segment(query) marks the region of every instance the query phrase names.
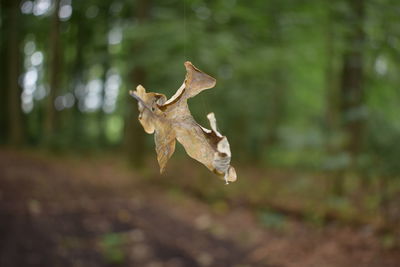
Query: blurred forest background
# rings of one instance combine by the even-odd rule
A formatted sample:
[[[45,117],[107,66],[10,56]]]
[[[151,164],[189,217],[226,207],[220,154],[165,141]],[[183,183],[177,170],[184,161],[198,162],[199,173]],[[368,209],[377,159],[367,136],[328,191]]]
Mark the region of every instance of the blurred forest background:
[[[0,131],[3,189],[0,195],[5,215],[15,211],[14,206],[6,206],[27,196],[27,212],[35,214],[46,207],[39,194],[34,198],[24,185],[12,186],[12,168],[26,171],[24,181],[28,182],[35,165],[57,166],[53,173],[45,174],[46,168],[37,170],[52,183],[54,177],[67,169],[93,166],[92,173],[104,165],[123,171],[127,181],[133,172],[137,183],[134,188],[154,187],[182,200],[184,194],[205,204],[208,211],[225,214],[242,207],[255,217],[258,225],[274,231],[287,231],[287,221],[294,220],[318,229],[332,223],[375,234],[378,248],[395,249],[399,246],[400,226],[400,2],[396,0],[311,0],[307,1],[289,0],[167,0],[161,1],[151,0],[1,0],[0,71]],[[221,132],[229,138],[239,181],[228,187],[185,155],[182,149],[172,158],[165,177],[158,176],[153,138],[145,134],[137,119],[137,105],[127,92],[141,83],[148,90],[172,96],[184,79],[185,71],[182,63],[187,60],[217,79],[217,87],[190,100],[190,108],[197,121],[207,127],[206,113],[215,112]],[[102,239],[111,249],[104,254],[114,264],[125,264],[127,259],[114,250],[121,237],[111,235]],[[102,197],[116,175],[105,168],[107,187],[98,195]],[[195,264],[214,266],[205,256]],[[92,174],[91,186],[96,184],[96,173]],[[60,191],[59,184],[48,191]],[[5,260],[3,266],[17,266]],[[323,266],[348,266],[343,263]],[[79,172],[73,175],[77,180],[82,176]],[[215,266],[234,266],[228,263]]]

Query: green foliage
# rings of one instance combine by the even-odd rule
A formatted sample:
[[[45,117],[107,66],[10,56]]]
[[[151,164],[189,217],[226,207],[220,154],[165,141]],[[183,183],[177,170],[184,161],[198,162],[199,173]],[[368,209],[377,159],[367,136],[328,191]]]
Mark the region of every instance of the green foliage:
[[[59,35],[52,36],[54,7],[40,9],[36,1],[23,0],[20,6],[19,64],[18,69],[21,98],[17,100],[24,112],[22,129],[25,144],[36,147],[48,145],[60,151],[120,149],[145,158],[145,151],[152,151],[152,139],[131,125],[138,124],[136,105],[127,93],[141,82],[147,89],[171,96],[180,85],[185,74],[183,62],[188,60],[218,79],[216,88],[202,93],[189,103],[195,119],[207,127],[206,114],[213,111],[217,116],[221,132],[229,137],[234,161],[258,167],[275,167],[291,169],[304,169],[324,172],[327,181],[345,177],[350,171],[371,185],[377,179],[384,179],[387,187],[400,177],[400,146],[400,95],[399,85],[400,31],[398,25],[399,0],[334,1],[256,0],[251,1],[217,0],[210,1],[200,0],[136,1],[114,0],[61,1]],[[349,52],[360,53],[362,76],[355,79],[362,89],[359,103],[351,107],[342,107],[353,98],[347,91],[353,89],[343,85],[346,75],[343,71],[345,62],[351,62]],[[9,9],[1,9],[1,52],[3,69],[9,69],[7,57],[9,32]],[[54,42],[60,42],[59,88],[50,88]],[[9,122],[13,117],[8,104],[1,107],[2,142],[10,142]],[[49,112],[49,107],[55,109],[55,134],[47,137],[44,123]],[[360,122],[359,134],[360,148],[353,151],[347,146],[355,132],[353,122]],[[211,198],[210,203],[217,202],[223,192],[200,184]],[[262,192],[270,191],[267,182],[260,181],[259,195],[249,197],[262,203]],[[349,212],[347,200],[343,202],[332,201],[331,206],[343,213]],[[1,97],[5,100],[9,93],[5,75],[2,71]],[[361,20],[351,3],[364,3],[364,16]],[[365,36],[355,41],[349,37],[360,28]],[[50,90],[56,90],[55,102],[48,105]]]
[[[105,235],[104,235],[101,241],[101,245],[103,252],[104,257],[107,262],[111,264],[122,264],[124,261],[125,254],[122,250],[122,246],[124,243],[124,239],[122,235],[117,233],[109,233]]]
[[[266,227],[271,228],[277,230],[284,230],[287,226],[287,224],[285,216],[279,213],[272,211],[264,210],[266,211],[261,212],[259,216],[260,222]]]

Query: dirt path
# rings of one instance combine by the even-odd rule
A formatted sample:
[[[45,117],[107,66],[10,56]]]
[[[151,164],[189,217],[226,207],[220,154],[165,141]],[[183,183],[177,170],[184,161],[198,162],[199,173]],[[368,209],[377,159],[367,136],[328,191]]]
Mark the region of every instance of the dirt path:
[[[230,208],[222,213],[215,212],[208,205],[186,195],[173,193],[168,189],[161,190],[143,183],[143,178],[123,169],[114,160],[94,160],[50,159],[20,152],[1,151],[0,156],[0,266],[142,266],[147,267],[178,266],[300,266],[399,266],[400,259],[398,251],[384,251],[379,249],[379,242],[365,229],[358,231],[335,226],[319,229],[294,221],[288,222],[285,231],[262,227],[251,212],[240,206]]]

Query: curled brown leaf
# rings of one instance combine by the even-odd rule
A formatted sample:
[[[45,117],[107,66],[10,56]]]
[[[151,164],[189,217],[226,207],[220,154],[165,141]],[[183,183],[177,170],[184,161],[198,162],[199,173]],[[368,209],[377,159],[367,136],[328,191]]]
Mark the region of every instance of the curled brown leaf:
[[[172,97],[168,101],[165,95],[151,92],[147,92],[143,86],[139,85],[135,91],[130,91],[130,93],[138,102],[139,116],[138,118],[146,133],[155,134],[155,141],[157,156],[161,174],[165,169],[167,162],[174,152],[176,139],[181,143],[189,156],[205,165],[207,168],[225,179],[226,183],[235,181],[237,178],[235,168],[230,165],[231,157],[230,147],[227,138],[218,132],[215,115],[211,113],[207,115],[211,129],[204,128],[197,123],[192,116],[188,107],[187,99],[195,96],[204,90],[209,89],[214,87],[216,83],[215,79],[198,69],[190,62],[184,62],[187,73],[185,79],[182,85]]]

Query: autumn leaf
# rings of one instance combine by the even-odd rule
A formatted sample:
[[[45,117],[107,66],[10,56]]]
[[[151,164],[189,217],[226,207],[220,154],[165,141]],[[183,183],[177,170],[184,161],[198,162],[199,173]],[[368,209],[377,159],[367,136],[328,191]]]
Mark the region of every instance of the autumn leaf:
[[[181,143],[189,156],[205,165],[207,168],[225,179],[226,183],[235,181],[237,178],[235,168],[230,165],[231,157],[230,147],[227,138],[218,132],[215,115],[211,113],[207,115],[211,129],[204,128],[195,121],[191,114],[187,103],[187,99],[195,96],[203,91],[214,87],[216,83],[215,79],[196,68],[191,62],[184,62],[187,73],[185,79],[182,85],[172,97],[168,101],[165,95],[151,92],[147,92],[143,86],[139,85],[135,91],[130,91],[130,95],[134,97],[138,102],[139,116],[138,118],[146,133],[150,134],[154,133],[157,158],[160,168],[161,173],[165,170],[166,164],[174,152],[176,139]]]

